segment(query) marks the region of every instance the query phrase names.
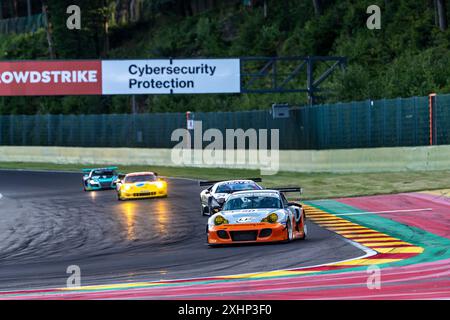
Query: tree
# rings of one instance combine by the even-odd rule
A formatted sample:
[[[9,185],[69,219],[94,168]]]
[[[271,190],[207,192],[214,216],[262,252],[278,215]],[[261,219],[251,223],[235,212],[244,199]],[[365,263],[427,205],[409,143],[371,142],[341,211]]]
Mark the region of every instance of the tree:
[[[320,0],[313,0],[313,4],[316,15],[322,15],[323,11],[322,1]]]
[[[53,44],[52,28],[52,24],[50,20],[49,21],[48,7],[47,0],[43,0],[42,5],[42,13],[45,18],[46,22],[46,35],[48,46],[48,51],[50,59],[54,59],[55,58],[55,54]]]
[[[52,26],[52,33],[55,53],[60,58],[99,58],[107,56],[109,47],[108,37],[109,19],[111,15],[110,10],[110,5],[113,0],[81,0],[76,3],[82,8],[81,25],[81,30],[69,30],[66,26],[66,21],[68,17],[66,13],[66,8],[74,2],[71,0],[48,0],[49,21]]]
[[[448,26],[447,15],[446,0],[435,0],[435,4],[438,18],[438,22],[439,28],[443,31],[447,30]]]

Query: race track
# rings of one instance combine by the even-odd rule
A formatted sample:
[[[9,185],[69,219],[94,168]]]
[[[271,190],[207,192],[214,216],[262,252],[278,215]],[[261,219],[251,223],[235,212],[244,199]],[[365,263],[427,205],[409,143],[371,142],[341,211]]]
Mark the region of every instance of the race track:
[[[312,222],[308,222],[309,238],[305,241],[297,241],[287,244],[252,245],[218,248],[209,248],[205,243],[206,217],[201,216],[199,211],[199,193],[201,189],[194,180],[169,179],[169,198],[118,202],[113,191],[83,192],[81,186],[81,173],[65,173],[10,171],[0,171],[0,291],[7,291],[65,287],[67,278],[66,270],[71,264],[81,267],[82,286],[92,285],[222,276],[315,266],[361,257],[367,253],[340,236]]]

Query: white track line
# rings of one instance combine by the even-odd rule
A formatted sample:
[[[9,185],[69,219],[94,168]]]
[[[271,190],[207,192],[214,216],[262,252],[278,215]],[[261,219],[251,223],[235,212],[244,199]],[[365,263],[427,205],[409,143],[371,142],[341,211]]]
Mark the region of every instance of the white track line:
[[[424,208],[420,209],[411,209],[395,210],[379,211],[367,212],[347,213],[334,214],[332,215],[339,216],[344,216],[361,215],[374,214],[393,213],[408,213],[426,211],[433,211],[433,209],[431,208]]]

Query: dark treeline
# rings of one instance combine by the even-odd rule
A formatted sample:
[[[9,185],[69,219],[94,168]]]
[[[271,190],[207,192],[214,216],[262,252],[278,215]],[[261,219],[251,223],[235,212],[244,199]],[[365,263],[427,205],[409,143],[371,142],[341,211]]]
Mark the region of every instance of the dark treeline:
[[[322,85],[327,91],[319,97],[322,103],[426,95],[431,92],[450,93],[450,53],[450,32],[448,28],[448,3],[444,0],[389,0],[379,1],[382,17],[381,30],[368,30],[366,8],[374,2],[367,0],[302,0],[116,0],[32,0],[33,12],[43,11],[37,7],[44,5],[50,22],[48,28],[32,34],[0,35],[0,59],[55,59],[189,57],[290,56],[335,55],[348,57],[348,66],[344,73],[336,73]],[[287,102],[294,105],[304,105],[307,101],[306,94],[272,94],[268,95],[247,94],[243,95],[229,95],[137,96],[132,110],[132,98],[128,96],[102,97],[82,97],[0,98],[0,114],[19,113],[121,113],[135,111],[139,112],[212,111],[266,109],[274,102]],[[82,10],[82,30],[68,30],[66,26],[66,7],[76,3]],[[3,15],[17,15],[12,9],[17,2],[17,14],[22,16],[27,14],[27,0],[1,0]],[[325,68],[319,66],[315,72],[320,73]]]

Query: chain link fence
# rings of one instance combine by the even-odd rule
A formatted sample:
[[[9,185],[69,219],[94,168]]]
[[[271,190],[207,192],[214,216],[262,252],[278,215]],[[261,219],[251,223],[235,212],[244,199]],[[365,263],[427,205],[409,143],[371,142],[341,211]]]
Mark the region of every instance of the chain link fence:
[[[433,112],[430,111],[429,97],[416,97],[320,105],[292,108],[288,118],[274,119],[270,111],[266,110],[234,112],[199,112],[194,114],[194,120],[202,121],[202,131],[212,128],[218,129],[225,135],[225,129],[280,129],[280,149],[327,149],[414,146],[430,145],[430,132],[433,132],[435,144],[450,144],[450,95],[438,95],[433,104]],[[182,113],[151,113],[145,114],[62,115],[0,115],[0,145],[23,146],[57,146],[104,147],[171,148],[179,142],[171,140],[172,131],[186,127],[186,115]],[[430,121],[430,113],[435,120]],[[211,142],[204,142],[204,147]]]
[[[32,15],[28,17],[23,17],[4,19],[0,20],[0,34],[7,34],[16,33],[16,34],[32,32],[36,32],[38,29],[46,27],[46,22],[45,18],[43,14],[35,14],[37,15]]]

